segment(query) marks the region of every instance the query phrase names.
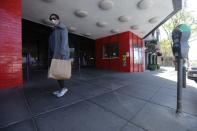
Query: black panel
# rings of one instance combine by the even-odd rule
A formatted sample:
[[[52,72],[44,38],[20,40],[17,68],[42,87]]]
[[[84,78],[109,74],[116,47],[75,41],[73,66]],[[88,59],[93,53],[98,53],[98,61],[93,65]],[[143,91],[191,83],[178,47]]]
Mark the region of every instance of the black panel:
[[[26,58],[27,54],[31,54],[31,58],[30,69],[47,69],[48,65],[48,40],[49,36],[52,31],[52,28],[41,24],[35,23],[31,21],[23,19],[22,22],[22,36],[23,56],[23,67],[25,70],[27,65],[26,63],[27,59]],[[76,58],[80,58],[81,60],[81,65],[84,66],[94,66],[95,56],[95,40],[90,39],[82,36],[77,36],[79,35],[69,33],[69,44],[70,48],[74,48],[75,52],[74,53],[74,57]]]

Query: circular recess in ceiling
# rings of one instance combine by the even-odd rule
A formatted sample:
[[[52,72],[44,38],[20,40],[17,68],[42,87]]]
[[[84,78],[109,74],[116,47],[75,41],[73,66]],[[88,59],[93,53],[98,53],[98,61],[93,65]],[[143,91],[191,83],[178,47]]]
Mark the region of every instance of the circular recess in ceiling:
[[[147,9],[151,7],[151,5],[152,7],[154,3],[153,0],[141,0],[137,3],[137,7],[140,9]]]
[[[117,19],[121,22],[128,22],[131,18],[127,16],[121,16]]]
[[[145,31],[142,31],[139,33],[144,34],[145,34]]]
[[[114,3],[112,0],[103,0],[99,2],[99,7],[103,10],[109,10],[113,7]]]
[[[41,20],[42,22],[43,23],[50,26],[55,25],[48,19],[43,19]]]
[[[69,28],[70,33],[71,32],[75,32],[76,31],[76,27],[72,26]]]
[[[119,30],[117,29],[113,29],[112,28],[111,33],[119,33]]]
[[[159,17],[158,19],[158,17],[154,17],[150,19],[149,18],[149,23],[153,24],[158,22]]]
[[[105,22],[100,22],[102,21],[96,23],[98,24],[95,24],[99,27],[104,27],[108,24]]]
[[[83,34],[84,36],[89,37],[91,36],[91,33],[87,33]]]
[[[130,27],[132,30],[136,30],[140,28],[139,27],[138,25],[134,25]]]
[[[88,14],[88,12],[84,10],[80,9],[78,10],[76,10],[75,13],[76,16],[82,18],[87,16]]]
[[[50,3],[56,1],[54,0],[41,0],[47,3]]]

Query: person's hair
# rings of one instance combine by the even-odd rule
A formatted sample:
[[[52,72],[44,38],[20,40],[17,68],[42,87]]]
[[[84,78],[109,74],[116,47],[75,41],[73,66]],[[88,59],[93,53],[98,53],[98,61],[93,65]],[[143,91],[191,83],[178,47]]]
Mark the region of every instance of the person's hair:
[[[52,16],[54,16],[58,21],[60,19],[58,15],[54,13],[50,15],[49,19],[51,20]]]

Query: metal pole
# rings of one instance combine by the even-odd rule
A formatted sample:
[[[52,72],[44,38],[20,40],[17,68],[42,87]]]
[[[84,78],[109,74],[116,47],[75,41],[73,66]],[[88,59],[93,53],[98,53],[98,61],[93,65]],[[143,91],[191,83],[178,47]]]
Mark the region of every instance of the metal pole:
[[[80,56],[78,60],[79,65],[78,70],[79,68],[79,72],[81,72],[81,63]]]
[[[29,79],[29,73],[30,59],[30,54],[28,52],[26,55],[26,76],[27,82]]]
[[[183,84],[183,88],[186,88],[186,67],[184,63],[183,61],[183,65],[184,64],[182,71],[183,69],[183,75],[182,73],[183,77],[183,82],[182,80]]]
[[[182,111],[182,93],[183,81],[182,83],[183,78],[182,80],[183,74],[183,67],[182,69],[183,65],[183,59],[179,57],[181,56],[179,55],[177,60],[178,64],[177,62],[178,66],[177,79],[177,108],[176,112],[179,113],[183,112]]]

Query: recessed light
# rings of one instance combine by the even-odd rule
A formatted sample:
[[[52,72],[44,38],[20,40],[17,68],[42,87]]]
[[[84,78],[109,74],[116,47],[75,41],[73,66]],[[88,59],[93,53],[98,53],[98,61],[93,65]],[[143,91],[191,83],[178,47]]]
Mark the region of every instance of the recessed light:
[[[119,19],[120,22],[128,22],[131,18],[127,16],[120,16]]]
[[[70,33],[71,32],[75,32],[76,31],[76,27],[72,26],[69,28]]]
[[[81,17],[82,18],[87,16],[88,14],[88,12],[84,10],[78,9],[80,10],[76,10],[75,13],[75,14],[77,17]]]
[[[142,1],[138,2],[137,7],[140,9],[148,9],[149,8],[154,4],[152,0],[140,0]]]
[[[136,30],[140,28],[139,27],[138,25],[134,25],[130,27],[132,30]]]
[[[117,29],[113,29],[112,28],[111,33],[119,33],[119,30]]]
[[[89,37],[91,36],[91,33],[87,33],[83,34],[84,36]]]
[[[98,22],[97,21],[97,26],[100,27],[104,27],[108,24],[105,22],[100,22],[102,21]]]
[[[150,19],[149,18],[149,23],[153,24],[158,22],[158,17],[154,17]]]
[[[103,0],[99,2],[99,7],[104,10],[109,10],[113,7],[114,3],[112,0]]]

